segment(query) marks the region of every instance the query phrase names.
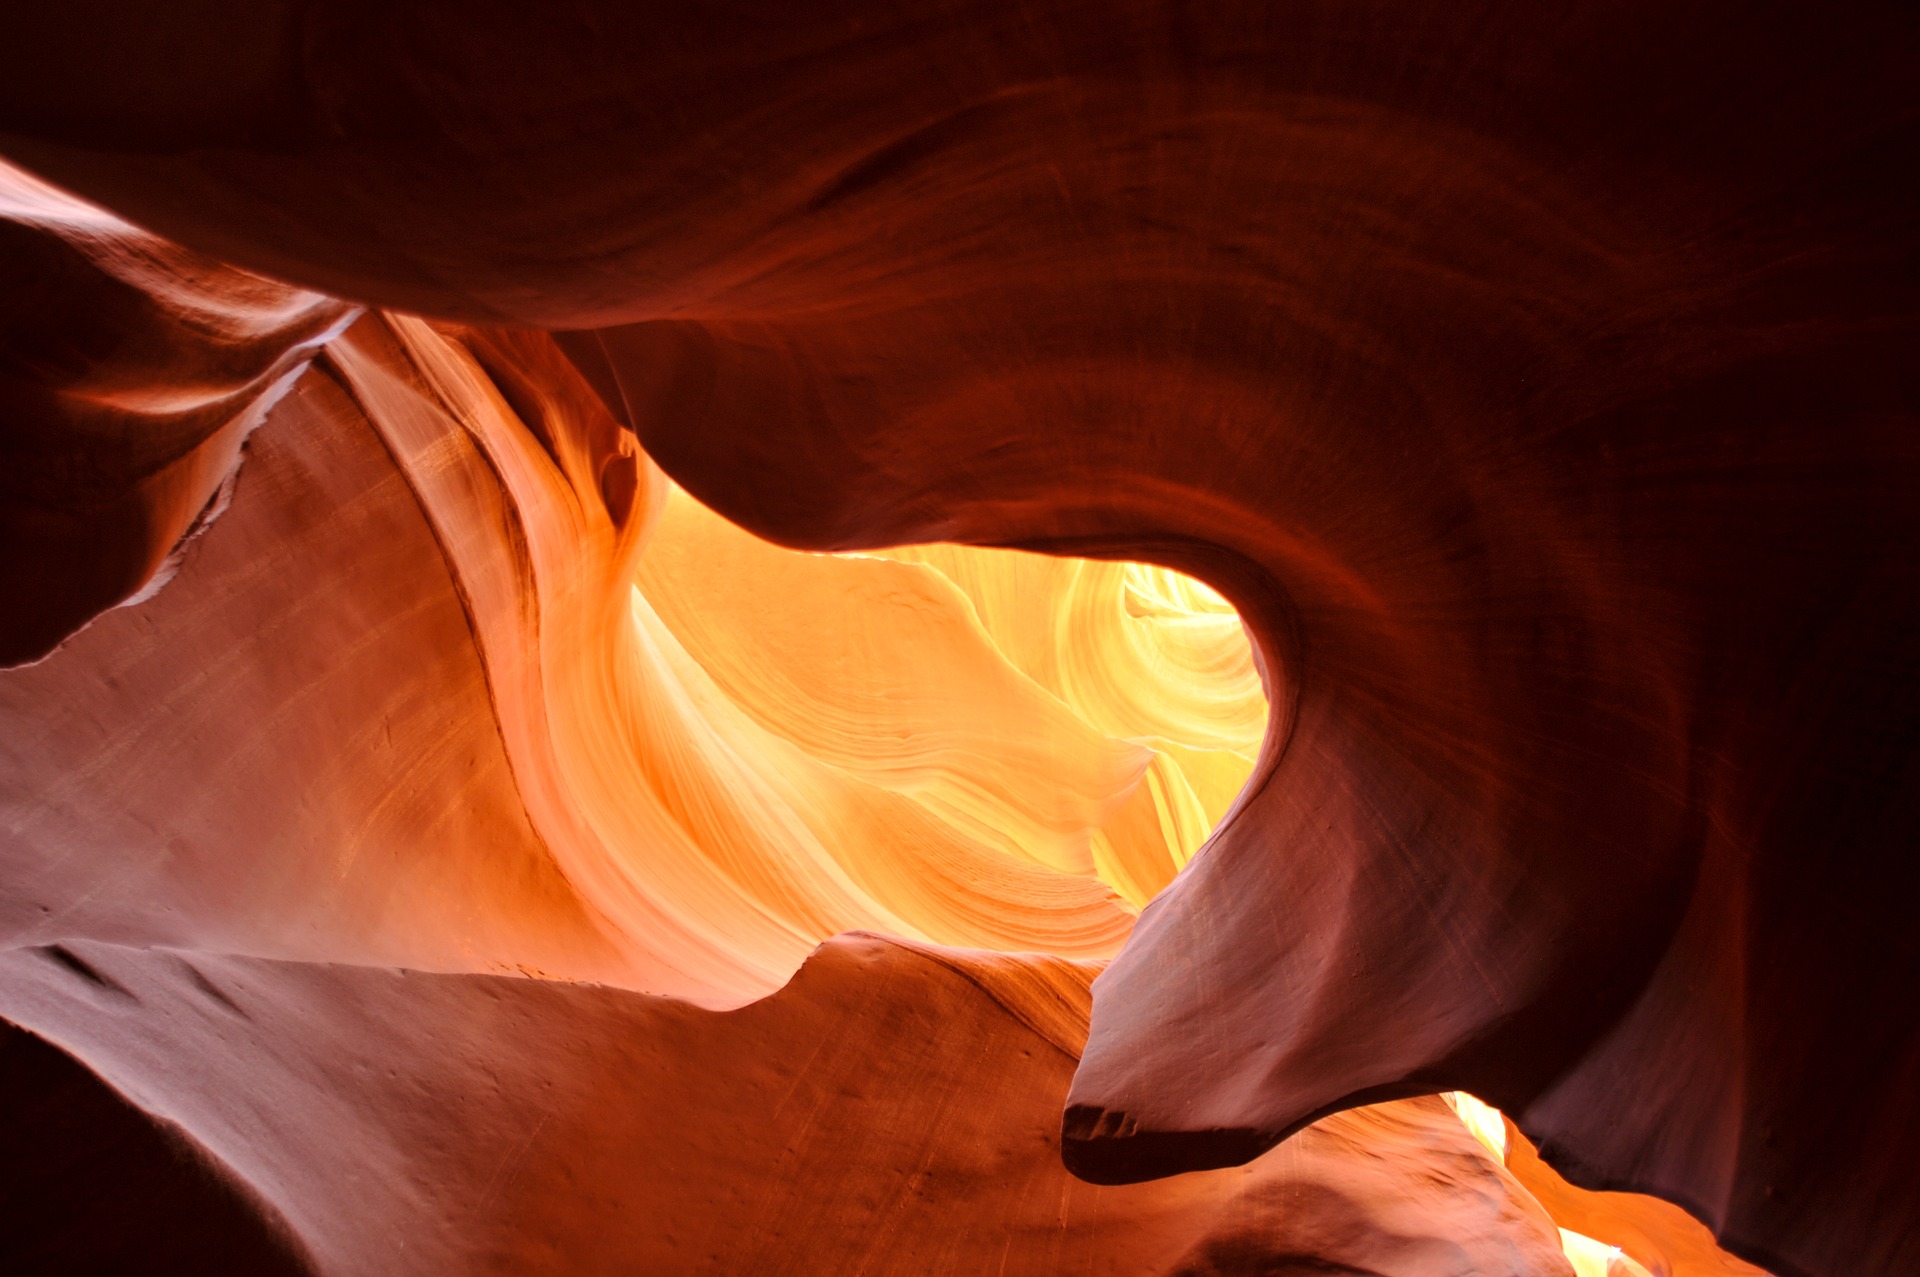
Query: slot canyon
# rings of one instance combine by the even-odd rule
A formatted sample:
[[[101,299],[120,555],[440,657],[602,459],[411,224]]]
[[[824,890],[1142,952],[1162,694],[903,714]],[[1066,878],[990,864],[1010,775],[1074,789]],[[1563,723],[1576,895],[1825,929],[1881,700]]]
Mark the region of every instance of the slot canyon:
[[[1911,1277],[1920,1267],[1920,13],[1913,6],[1382,0],[940,0],[930,5],[301,0],[76,1],[0,12],[0,1142],[0,1273],[342,1276],[713,1273],[802,1277]]]

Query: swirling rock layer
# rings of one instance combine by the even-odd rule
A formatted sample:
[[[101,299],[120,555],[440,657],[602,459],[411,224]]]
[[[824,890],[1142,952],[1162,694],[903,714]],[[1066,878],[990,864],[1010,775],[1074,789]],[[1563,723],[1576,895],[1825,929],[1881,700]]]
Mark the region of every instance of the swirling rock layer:
[[[579,330],[552,348],[383,319],[342,344],[315,395],[374,422],[417,515],[392,525],[431,538],[451,585],[365,588],[362,639],[465,617],[472,640],[443,669],[468,700],[365,674],[343,708],[263,715],[325,681],[263,655],[231,694],[251,706],[188,741],[272,787],[208,822],[257,823],[288,855],[242,862],[238,836],[174,847],[127,812],[182,790],[156,773],[174,758],[73,754],[47,781],[22,782],[9,905],[32,937],[260,933],[283,951],[316,941],[235,899],[306,917],[328,899],[289,885],[337,858],[342,885],[428,877],[461,859],[356,857],[371,844],[305,834],[430,817],[430,847],[467,812],[463,784],[524,816],[482,823],[542,902],[530,916],[498,892],[500,878],[453,870],[411,924],[384,888],[344,911],[344,950],[470,971],[517,951],[732,1005],[779,982],[810,943],[798,905],[832,896],[827,859],[779,861],[776,873],[718,855],[657,789],[627,789],[637,696],[623,626],[638,546],[660,490],[641,447],[686,490],[742,526],[815,551],[945,540],[1143,559],[1201,577],[1250,626],[1273,695],[1272,724],[1243,797],[1100,978],[1062,1150],[1081,1174],[1109,1182],[1246,1160],[1316,1119],[1370,1101],[1465,1088],[1501,1105],[1553,1163],[1591,1188],[1634,1187],[1686,1204],[1734,1248],[1788,1272],[1899,1274],[1920,1266],[1912,87],[1920,45],[1910,13],[1864,4],[1840,15],[1706,5],[969,4],[908,16],[859,2],[772,16],[596,4],[223,6],[91,22],[85,9],[7,18],[20,72],[0,90],[0,150],[196,251],[303,287],[465,322]],[[168,497],[158,531],[112,531],[114,566],[73,598],[26,609],[15,660],[35,655],[136,585],[188,524],[215,463]],[[493,712],[470,720],[471,761],[411,771],[421,803],[384,805],[392,770],[367,762],[376,723],[452,739],[449,704]],[[1076,838],[1035,810],[981,833],[1077,866]],[[1152,889],[1110,812],[1082,811],[1137,897]],[[118,842],[18,833],[57,808],[124,830]],[[176,908],[105,903],[152,875],[197,884]],[[314,503],[382,547],[378,508]],[[254,363],[220,383],[238,405],[265,374]],[[81,741],[101,725],[83,713],[45,733]]]
[[[826,947],[775,997],[726,1015],[612,989],[81,946],[8,954],[4,1013],[87,1058],[102,1080],[150,1114],[193,1131],[207,1195],[257,1193],[286,1271],[398,1273],[595,1271],[921,1274],[1266,1273],[1311,1259],[1316,1270],[1563,1275],[1567,1270],[1550,1220],[1436,1099],[1339,1120],[1253,1168],[1122,1189],[1078,1183],[1059,1166],[1057,1114],[1073,1056],[1011,1014],[958,969],[876,939],[850,937]],[[112,1240],[81,1238],[46,1271],[82,1271]],[[204,1219],[188,1216],[151,1225],[159,1247]],[[1395,1158],[1354,1155],[1363,1147],[1399,1149]],[[203,1060],[193,1071],[171,1067],[184,1054]]]
[[[332,298],[239,271],[150,234],[0,162],[0,260],[5,262],[6,288],[0,303],[0,590],[10,603],[0,623],[0,668],[39,659],[100,611],[165,584],[183,540],[218,514],[245,438],[297,378],[319,345],[343,328],[356,309]]]
[[[6,1018],[43,1038],[11,1037],[8,1074],[30,1102],[4,1134],[7,1164],[38,1169],[2,1256],[34,1271],[193,1271],[213,1262],[306,1273],[517,1271],[637,1266],[649,1271],[1258,1272],[1286,1262],[1400,1273],[1564,1273],[1554,1218],[1436,1101],[1334,1118],[1248,1169],[1128,1190],[1078,1184],[1060,1163],[1057,1113],[1086,1035],[1093,962],[868,939],[834,941],[773,996],[719,1017],[683,999],[730,1003],[785,980],[783,949],[753,938],[834,930],[806,871],[840,866],[844,908],[896,906],[945,936],[1100,948],[1114,939],[1078,929],[1089,905],[1124,921],[1099,840],[1125,827],[1135,870],[1168,876],[1189,853],[1179,812],[1257,732],[1259,688],[1216,596],[1157,570],[917,549],[891,558],[798,556],[756,542],[650,481],[630,494],[622,540],[596,477],[622,451],[551,348],[524,334],[448,336],[394,317],[339,338],[254,437],[231,506],[156,598],[103,617],[46,661],[0,681],[10,719],[43,725],[8,755]],[[1126,746],[1108,826],[1039,821],[1060,788],[1004,766],[988,739],[1017,758],[1048,740],[1060,763]],[[515,594],[603,570],[577,523],[542,524],[603,519],[618,561],[638,547],[641,570],[607,613],[593,589]],[[586,688],[616,698],[572,719],[536,678],[610,666],[627,674]],[[748,583],[815,603],[772,629],[740,624],[729,593]],[[516,415],[469,351],[483,339],[541,389]],[[513,970],[671,989],[682,999],[467,973]],[[1090,722],[1127,723],[1133,698],[1157,687],[1140,744],[1098,735]],[[912,708],[956,682],[1002,710]],[[1039,613],[1078,619],[1041,625],[1003,593],[998,563]],[[916,722],[909,754],[867,745],[903,720]],[[43,1165],[34,1145],[59,1129],[64,1159]],[[860,668],[821,659],[849,641],[866,656]],[[620,620],[594,631],[566,607]],[[917,852],[905,833],[949,829]],[[219,732],[244,711],[259,731]],[[831,838],[806,839],[823,807]]]

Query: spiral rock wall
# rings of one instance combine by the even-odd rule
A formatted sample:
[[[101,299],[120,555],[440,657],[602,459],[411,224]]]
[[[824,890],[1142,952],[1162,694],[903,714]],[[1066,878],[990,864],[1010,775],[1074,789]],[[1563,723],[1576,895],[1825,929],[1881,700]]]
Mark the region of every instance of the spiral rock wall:
[[[6,656],[26,662],[155,580],[190,529],[211,582],[100,616],[49,659],[8,675],[8,923],[17,960],[107,1007],[147,1003],[87,942],[430,969],[455,982],[514,965],[729,1007],[780,984],[826,926],[915,932],[905,879],[828,884],[840,851],[747,865],[705,853],[854,819],[865,797],[672,856],[602,855],[683,841],[690,821],[636,792],[601,711],[633,703],[634,670],[597,639],[632,620],[635,556],[672,480],[728,519],[784,545],[843,552],[931,542],[1010,546],[1175,567],[1221,591],[1251,631],[1272,714],[1248,782],[1206,847],[1150,904],[1102,976],[1058,1139],[1067,1167],[1106,1185],[1281,1158],[1330,1113],[1457,1088],[1496,1103],[1572,1182],[1681,1203],[1733,1250],[1786,1274],[1900,1274],[1920,1264],[1916,876],[1916,537],[1913,16],[1892,5],[1829,14],[1702,5],[1006,5],[984,0],[910,15],[855,3],[791,14],[613,6],[191,5],[162,19],[106,5],[7,18],[19,71],[0,91],[0,151],[119,215],[14,199],[7,260],[46,297],[9,318],[8,570],[21,574]],[[1112,808],[995,823],[933,786],[935,815],[1076,884],[1073,955],[1101,952],[1163,878]],[[7,1011],[159,1114],[158,1064],[135,1068],[23,993]],[[976,975],[1021,1025],[1057,1019],[1064,973]],[[216,498],[240,440],[268,413],[310,425],[260,443],[260,500]],[[258,1170],[239,1172],[323,1267],[348,1254]],[[1188,740],[1152,750],[1220,807]],[[248,1166],[245,1138],[206,1135],[210,1158]],[[1173,803],[1160,831],[1175,866],[1191,853]],[[434,317],[362,320],[332,296]],[[889,907],[793,912],[836,894]]]

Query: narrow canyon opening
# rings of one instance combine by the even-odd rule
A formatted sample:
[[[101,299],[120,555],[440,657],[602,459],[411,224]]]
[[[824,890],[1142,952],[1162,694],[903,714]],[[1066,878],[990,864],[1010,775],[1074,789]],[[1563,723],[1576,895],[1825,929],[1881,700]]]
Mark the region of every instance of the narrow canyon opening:
[[[819,883],[815,899],[762,898],[760,904],[832,930],[870,929],[948,945],[1097,958],[1112,956],[1138,911],[1198,852],[1252,773],[1267,722],[1266,700],[1247,636],[1230,604],[1208,586],[1166,568],[951,544],[833,555],[784,550],[735,527],[670,486],[638,556],[632,618],[639,647],[673,675],[688,712],[685,744],[655,748],[642,770],[712,861],[768,861],[757,882]],[[693,796],[703,788],[732,804],[732,812]],[[702,765],[720,775],[710,784],[690,771]]]

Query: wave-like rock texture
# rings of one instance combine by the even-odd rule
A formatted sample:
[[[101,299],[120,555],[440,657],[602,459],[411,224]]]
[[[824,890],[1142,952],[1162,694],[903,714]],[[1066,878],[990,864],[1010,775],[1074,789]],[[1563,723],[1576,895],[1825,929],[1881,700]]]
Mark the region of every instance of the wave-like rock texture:
[[[6,285],[0,293],[0,591],[0,668],[38,660],[102,610],[158,590],[171,574],[182,541],[219,513],[245,438],[298,377],[318,347],[345,326],[356,307],[235,269],[148,233],[0,161],[0,257]]]
[[[23,729],[0,744],[6,815],[6,936],[16,944],[85,937],[286,957],[602,979],[724,1006],[772,992],[822,939],[858,928],[945,944],[1104,959],[1118,949],[1143,901],[1190,857],[1250,770],[1266,707],[1240,624],[1217,598],[1169,573],[951,548],[940,554],[978,591],[996,578],[968,556],[1015,572],[1032,604],[1090,613],[1016,655],[1092,686],[1085,714],[1009,660],[965,590],[924,562],[798,555],[756,541],[668,487],[545,336],[464,331],[464,343],[413,319],[371,317],[334,342],[251,447],[246,480],[193,566],[193,585],[101,619],[48,661],[0,679],[0,709]],[[1093,672],[1116,652],[1164,707],[1126,737]],[[540,391],[514,411],[501,391],[509,372]],[[606,475],[621,467],[630,479],[610,502]]]
[[[297,920],[336,907],[352,955],[472,971],[509,954],[728,1006],[779,981],[809,945],[788,906],[826,898],[789,877],[827,864],[785,859],[765,882],[663,823],[597,717],[638,677],[597,641],[633,608],[626,548],[660,503],[632,438],[702,503],[777,542],[829,551],[951,540],[1155,561],[1217,586],[1254,632],[1274,712],[1252,779],[1206,850],[1155,900],[1095,989],[1091,1035],[1066,1108],[1063,1154],[1087,1178],[1118,1182],[1249,1160],[1327,1112],[1452,1087],[1497,1102],[1558,1168],[1587,1187],[1644,1189],[1689,1206],[1736,1250],[1788,1273],[1894,1275],[1920,1268],[1920,934],[1915,931],[1920,612],[1912,88],[1920,37],[1906,9],[1871,3],[1836,13],[1691,4],[956,4],[914,15],[860,2],[753,15],[582,2],[568,6],[194,5],[159,16],[112,4],[6,18],[17,73],[0,86],[0,151],[195,250],[328,293],[462,321],[579,329],[531,354],[509,333],[458,341],[417,320],[380,321],[347,340],[312,392],[367,415],[427,518],[392,526],[437,543],[455,583],[416,595],[378,578],[334,645],[315,635],[312,678],[275,659],[209,682],[253,711],[217,715],[162,665],[141,705],[173,692],[205,738],[156,713],[150,730],[261,776],[264,790],[224,807],[143,749],[25,786],[24,811],[123,825],[125,841],[21,839],[53,868],[6,902],[31,930],[40,895],[149,944],[193,916],[237,950],[320,944]],[[367,673],[342,708],[270,715],[395,627],[464,619],[470,644],[416,649],[465,699]],[[429,851],[470,815],[463,785],[520,813],[474,830],[535,887],[529,913],[490,871],[330,833],[425,821]],[[593,424],[492,432],[471,386],[489,354],[600,408]],[[452,742],[478,679],[470,766],[418,767],[403,802],[369,755],[387,721]],[[128,812],[135,800],[183,804],[216,827],[256,824],[285,857],[242,855],[240,836],[170,845]],[[1035,838],[1033,866],[1067,864],[1041,810],[980,838]],[[1124,900],[1148,869],[1078,818]],[[380,547],[376,511],[312,501],[312,518],[343,518]],[[129,659],[156,646],[140,610],[121,615]],[[46,736],[101,737],[103,718],[73,713]],[[737,900],[775,901],[733,942]],[[386,881],[429,899],[418,922],[385,890]],[[263,609],[235,644],[287,618]],[[129,847],[125,871],[80,873]]]
[[[1569,1270],[1551,1220],[1437,1099],[1414,1101],[1336,1118],[1249,1168],[1114,1189],[1075,1181],[1059,1164],[1058,1113],[1073,1068],[1072,1038],[1032,1026],[982,989],[993,954],[940,961],[875,938],[847,937],[824,948],[774,997],[727,1014],[604,987],[74,945],[6,954],[0,1012],[87,1060],[100,1082],[73,1103],[132,1108],[160,1131],[176,1125],[195,1133],[190,1159],[163,1188],[181,1196],[197,1178],[204,1198],[258,1196],[262,1248],[289,1260],[252,1270],[364,1274],[679,1272],[779,1274],[1242,1274],[1311,1271],[1563,1277]],[[83,1235],[44,1272],[84,1272],[121,1239]],[[161,1246],[207,1221],[185,1212],[144,1223]],[[1085,973],[1058,976],[1060,996],[1086,1013]],[[100,1200],[73,1214],[112,1217]]]
[[[328,348],[327,360],[407,476],[459,583],[516,783],[553,862],[625,948],[629,984],[724,1006],[775,990],[823,938],[862,928],[946,944],[1103,959],[1119,948],[1143,902],[1188,859],[1218,816],[1251,771],[1266,701],[1242,627],[1221,599],[1145,565],[1083,581],[1078,565],[951,547],[943,553],[955,575],[974,561],[978,582],[1018,574],[1032,607],[1080,605],[1094,614],[1059,634],[1054,661],[1085,672],[1113,655],[1160,668],[1139,690],[1168,708],[1132,729],[1033,678],[1006,652],[966,591],[929,562],[794,554],[754,539],[669,487],[550,339],[534,334],[439,329],[416,319],[371,317]],[[528,386],[517,409],[500,390],[517,376]]]
[[[10,1197],[1,1261],[27,1271],[418,1273],[580,1271],[1010,1273],[1340,1271],[1565,1275],[1583,1245],[1437,1100],[1335,1115],[1248,1167],[1126,1189],[1077,1182],[1061,1163],[1058,1115],[1087,1031],[1094,961],[872,937],[833,940],[786,982],[796,940],[881,915],[906,934],[1106,953],[1132,918],[1123,893],[1171,878],[1248,772],[1264,720],[1263,685],[1237,621],[1217,594],[1162,569],[935,547],[851,557],[798,555],[753,540],[662,484],[544,336],[434,327],[389,315],[337,338],[252,437],[231,504],[158,597],[103,617],[44,662],[0,677],[9,734],[4,789],[7,928],[0,996],[12,1121],[0,1129],[0,1157],[34,1186]],[[600,978],[593,985],[482,972]]]

